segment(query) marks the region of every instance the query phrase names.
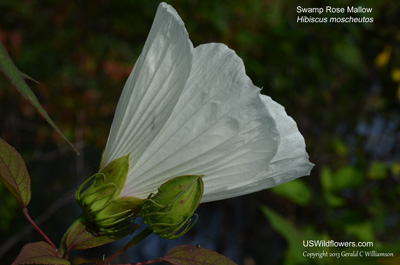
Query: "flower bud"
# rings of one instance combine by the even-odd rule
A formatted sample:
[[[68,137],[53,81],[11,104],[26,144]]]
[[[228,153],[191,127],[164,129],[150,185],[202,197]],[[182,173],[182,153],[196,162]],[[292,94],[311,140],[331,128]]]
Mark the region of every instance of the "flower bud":
[[[83,215],[86,219],[93,227],[93,233],[97,235],[108,235],[116,237],[121,237],[133,233],[136,227],[134,223],[135,218],[140,214],[140,209],[143,203],[143,199],[132,197],[117,197],[126,181],[129,165],[129,154],[113,161],[106,166],[101,172],[96,174],[90,178],[79,187],[75,194],[76,200],[83,210]]]
[[[199,205],[200,203],[203,192],[203,186],[202,175],[187,175],[173,178],[162,185],[158,190],[157,194],[150,194],[142,207],[142,215],[144,223],[148,224],[150,230],[161,237],[171,239],[179,237],[186,233],[194,224],[197,219],[197,214],[194,222],[190,219]],[[187,224],[185,228],[183,228],[185,224]]]

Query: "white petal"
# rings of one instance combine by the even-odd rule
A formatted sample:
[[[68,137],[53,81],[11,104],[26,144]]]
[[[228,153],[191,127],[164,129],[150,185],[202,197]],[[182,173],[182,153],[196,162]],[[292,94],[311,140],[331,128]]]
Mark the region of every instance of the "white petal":
[[[309,175],[311,170],[314,165],[309,162],[308,155],[305,150],[305,142],[303,137],[300,133],[294,120],[286,114],[284,107],[277,103],[267,96],[261,95],[263,101],[269,110],[276,122],[280,137],[279,147],[275,157],[271,160],[266,169],[260,172],[254,177],[246,181],[236,183],[232,185],[227,185],[226,190],[218,193],[209,194],[207,197],[203,198],[203,202],[218,200],[231,197],[238,196],[270,188],[300,177],[302,176]]]
[[[276,124],[266,105],[260,97],[260,89],[254,86],[251,81],[246,75],[242,61],[234,52],[221,44],[206,44],[195,48],[192,70],[186,87],[169,119],[160,133],[136,163],[133,167],[133,177],[128,179],[120,196],[129,195],[144,198],[151,192],[155,192],[160,184],[175,176],[190,174],[205,174],[204,180],[205,188],[203,201],[237,196],[237,193],[223,193],[232,185],[236,186],[252,182],[259,172],[263,171],[275,156],[279,146],[279,136]],[[244,194],[242,189],[239,194]]]
[[[150,192],[155,192],[162,183],[173,177],[188,174],[204,174],[205,191],[202,202],[238,196],[270,187],[309,173],[312,166],[308,161],[303,137],[298,131],[295,122],[285,113],[284,108],[267,97],[260,96],[260,89],[254,86],[245,73],[242,60],[231,50],[221,44],[206,44],[193,49],[183,23],[173,8],[161,3],[146,44],[125,86],[119,103],[103,158],[102,167],[113,160],[130,153],[130,167],[127,180],[120,196],[131,196],[146,198]]]
[[[170,115],[184,88],[191,69],[193,48],[182,20],[171,6],[161,3],[158,9],[150,32],[142,52],[135,65],[126,83],[119,101],[107,144],[104,153],[101,168],[105,167],[111,161],[130,153],[130,165],[136,163],[160,131]]]

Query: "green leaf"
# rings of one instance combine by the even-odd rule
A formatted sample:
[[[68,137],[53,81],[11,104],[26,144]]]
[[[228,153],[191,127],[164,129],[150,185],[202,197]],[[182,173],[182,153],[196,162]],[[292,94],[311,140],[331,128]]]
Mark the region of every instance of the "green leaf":
[[[271,191],[278,195],[288,198],[288,199],[297,204],[302,206],[306,205],[310,202],[312,195],[312,193],[309,187],[302,180],[298,179],[291,181],[281,185],[275,187],[271,189]]]
[[[335,152],[337,154],[341,157],[346,157],[348,154],[349,153],[347,145],[339,138],[335,137],[336,138],[332,139],[332,145]]]
[[[346,201],[342,198],[336,195],[332,192],[328,190],[324,190],[323,193],[323,195],[325,199],[329,205],[329,206],[334,207],[340,207],[344,205]]]
[[[383,179],[387,177],[387,169],[386,165],[382,162],[378,161],[375,161],[371,163],[371,164],[368,171],[368,177],[371,179],[380,180],[378,179]]]
[[[99,236],[94,233],[90,233],[96,229],[90,227],[90,225],[81,218],[80,218],[74,222],[64,236],[61,248],[62,253],[66,249],[68,253],[71,250],[86,249],[95,247],[112,242],[123,237],[123,236],[119,237],[109,236],[105,235]]]
[[[351,166],[347,166],[338,170],[334,175],[334,180],[333,178],[334,185],[334,189],[338,190],[348,188],[353,188],[358,186],[361,185],[364,179],[363,174],[356,168]]]
[[[345,232],[354,236],[363,241],[374,241],[375,239],[373,230],[375,230],[371,221],[365,221],[363,222],[350,224],[346,224],[344,228]]]
[[[333,185],[333,181],[332,172],[330,168],[326,166],[323,166],[320,173],[320,177],[321,185],[324,190],[332,190],[334,183]]]
[[[18,152],[11,146],[0,137],[0,181],[13,195],[17,200],[21,207],[21,208],[25,208],[29,203],[31,198],[30,179],[28,172],[25,165],[24,161]]]
[[[20,72],[10,57],[2,43],[0,41],[0,69],[8,79],[13,86],[31,103],[49,124],[61,135],[74,150],[78,153],[77,149],[75,147],[66,137],[56,125],[41,105],[38,100],[25,81],[24,78],[34,80],[25,74]]]
[[[347,68],[356,70],[360,72],[364,70],[364,64],[360,63],[362,62],[362,57],[357,45],[349,38],[343,38],[343,39],[336,41],[333,48],[334,50],[334,56],[344,64]]]
[[[325,239],[322,235],[318,235],[312,231],[305,230],[303,231],[299,229],[293,224],[289,221],[284,218],[267,207],[262,204],[261,210],[266,217],[269,221],[271,226],[285,238],[288,244],[288,247],[285,254],[285,260],[284,265],[291,265],[310,264],[310,260],[304,257],[302,253],[306,250],[303,246],[303,240],[320,240]],[[312,248],[312,252],[319,252],[323,250],[321,246]]]
[[[0,184],[0,196],[1,200],[0,207],[1,218],[0,219],[0,234],[7,235],[7,233],[15,221],[17,217],[20,213],[19,208],[20,210],[20,207],[17,201],[14,197],[4,186]]]
[[[346,166],[341,168],[334,173],[327,167],[323,167],[321,171],[321,185],[325,190],[334,191],[340,190],[348,188],[353,188],[361,185],[364,179],[363,175],[360,170],[354,167],[350,166]]]
[[[24,246],[14,262],[13,261],[12,265],[33,264],[69,265],[70,263],[69,261],[62,258],[61,256],[52,246],[45,242],[36,242],[34,243],[30,243]]]
[[[216,252],[202,247],[189,245],[181,245],[173,248],[169,250],[163,258],[163,261],[168,263],[172,265],[234,265],[235,263],[226,257]]]
[[[398,176],[400,175],[400,162],[396,162],[390,165],[390,170],[393,175]]]

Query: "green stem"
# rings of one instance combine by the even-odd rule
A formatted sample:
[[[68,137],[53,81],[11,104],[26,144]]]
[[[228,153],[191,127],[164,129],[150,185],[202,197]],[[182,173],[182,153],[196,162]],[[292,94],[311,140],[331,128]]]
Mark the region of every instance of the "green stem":
[[[144,230],[143,230],[129,241],[127,244],[107,258],[103,261],[96,264],[97,265],[108,265],[112,261],[118,257],[132,247],[137,244],[153,232],[146,227]],[[145,264],[147,263],[143,263],[141,264]]]
[[[55,245],[47,236],[37,225],[30,216],[27,208],[24,208],[23,210],[23,214],[32,225],[41,235],[47,242],[48,243],[56,250],[57,250],[57,247]]]

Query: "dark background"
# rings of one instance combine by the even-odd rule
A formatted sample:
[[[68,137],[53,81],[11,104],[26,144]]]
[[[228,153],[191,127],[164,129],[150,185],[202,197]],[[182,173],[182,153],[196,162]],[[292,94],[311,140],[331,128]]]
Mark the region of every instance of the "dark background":
[[[390,0],[372,1],[292,1],[272,0],[188,1],[166,1],[175,7],[185,23],[194,46],[208,42],[221,42],[234,49],[244,61],[247,73],[256,85],[263,88],[263,92],[284,106],[288,114],[293,117],[305,139],[311,162],[316,165],[309,176],[276,188],[237,198],[200,205],[199,221],[187,235],[174,241],[150,237],[120,259],[129,262],[158,258],[174,245],[196,243],[224,254],[239,264],[337,264],[333,259],[309,260],[301,257],[303,251],[315,252],[321,249],[304,248],[301,241],[311,239],[332,239],[336,241],[374,241],[373,250],[398,254],[394,259],[371,258],[360,261],[354,257],[337,260],[344,264],[400,264],[400,205],[398,201],[400,193],[400,47],[400,3]],[[117,102],[124,83],[142,48],[152,23],[159,1],[29,1],[1,0],[0,5],[0,39],[21,71],[40,81],[40,85],[28,83],[46,110],[67,137],[75,143],[81,154],[77,156],[59,135],[44,121],[33,107],[1,75],[0,80],[0,136],[17,149],[25,159],[32,181],[32,199],[28,209],[46,233],[58,244],[64,232],[81,212],[73,198],[73,192],[82,181],[97,172],[102,150],[105,145]],[[11,264],[25,243],[43,240],[36,232],[31,230],[14,198],[0,185],[0,264]],[[352,24],[325,24],[295,23],[298,15],[318,17],[318,14],[296,14],[297,5],[304,7],[355,6],[373,7],[373,13],[351,15],[373,17],[374,23]],[[70,259],[76,264],[108,255],[124,242],[119,242],[89,251],[78,252]],[[335,253],[343,249],[329,249]]]

